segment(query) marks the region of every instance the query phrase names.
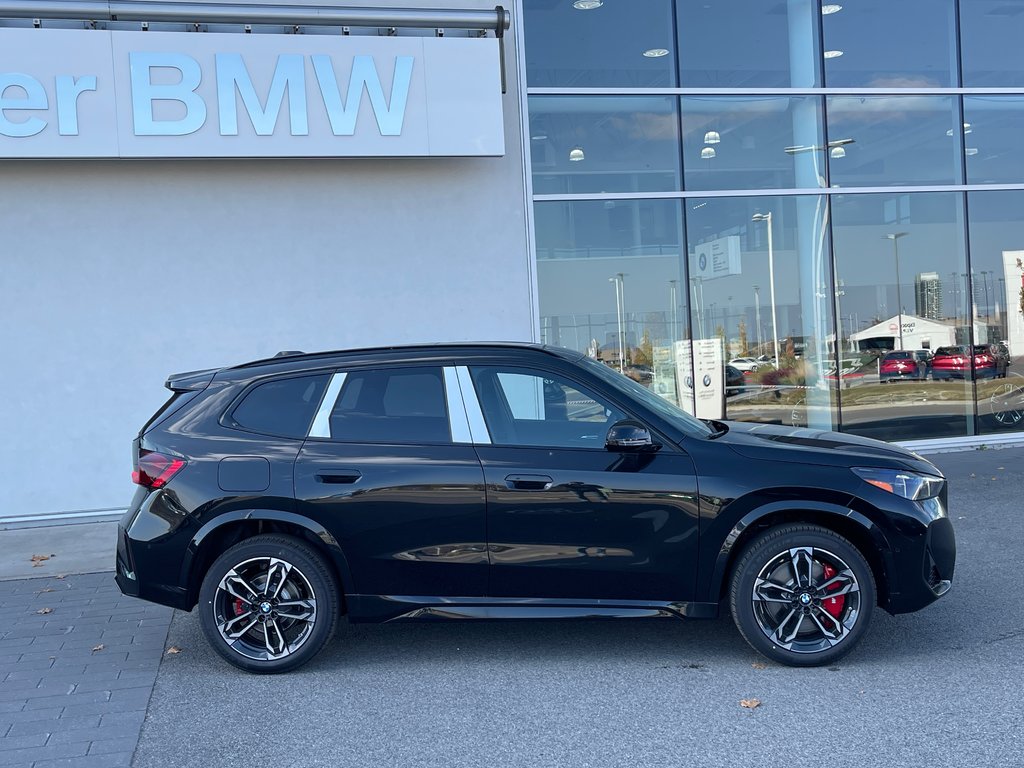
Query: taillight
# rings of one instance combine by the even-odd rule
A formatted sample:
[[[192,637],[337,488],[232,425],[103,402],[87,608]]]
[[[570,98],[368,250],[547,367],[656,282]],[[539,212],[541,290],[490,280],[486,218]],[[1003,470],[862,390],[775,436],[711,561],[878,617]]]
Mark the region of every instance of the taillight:
[[[163,488],[186,464],[185,460],[155,451],[140,450],[137,466],[132,473],[132,481],[144,487],[155,489]]]
[[[975,357],[975,364],[987,364],[991,361],[988,355],[983,354]]]

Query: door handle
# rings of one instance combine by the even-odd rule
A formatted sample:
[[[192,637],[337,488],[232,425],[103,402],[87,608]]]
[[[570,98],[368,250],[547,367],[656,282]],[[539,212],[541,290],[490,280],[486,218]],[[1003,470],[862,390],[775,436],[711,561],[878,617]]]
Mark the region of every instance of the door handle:
[[[522,490],[547,490],[552,487],[553,481],[551,477],[544,475],[520,474],[512,474],[505,478],[506,485],[511,489]]]
[[[358,470],[350,469],[332,469],[318,471],[315,476],[317,481],[326,484],[351,484],[356,482],[361,478],[361,474]]]

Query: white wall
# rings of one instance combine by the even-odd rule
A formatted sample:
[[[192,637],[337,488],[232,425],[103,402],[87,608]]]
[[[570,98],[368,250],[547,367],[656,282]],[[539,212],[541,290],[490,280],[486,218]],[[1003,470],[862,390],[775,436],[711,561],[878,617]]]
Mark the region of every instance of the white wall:
[[[7,161],[0,168],[0,426],[0,516],[126,506],[130,499],[130,443],[141,425],[168,395],[162,385],[167,373],[244,362],[286,349],[319,350],[383,344],[456,340],[532,340],[535,324],[530,277],[515,49],[510,43],[505,50],[509,89],[504,99],[506,157],[475,159],[312,161]]]

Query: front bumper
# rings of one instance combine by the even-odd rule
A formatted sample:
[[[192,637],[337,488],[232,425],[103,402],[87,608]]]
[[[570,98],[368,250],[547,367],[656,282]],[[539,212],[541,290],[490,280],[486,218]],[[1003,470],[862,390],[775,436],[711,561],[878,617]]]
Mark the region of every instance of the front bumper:
[[[886,609],[892,614],[907,613],[921,609],[943,596],[951,589],[955,570],[956,548],[953,526],[948,517],[941,517],[928,524],[922,536],[906,541],[898,558],[898,568],[893,585],[897,591],[891,591]]]

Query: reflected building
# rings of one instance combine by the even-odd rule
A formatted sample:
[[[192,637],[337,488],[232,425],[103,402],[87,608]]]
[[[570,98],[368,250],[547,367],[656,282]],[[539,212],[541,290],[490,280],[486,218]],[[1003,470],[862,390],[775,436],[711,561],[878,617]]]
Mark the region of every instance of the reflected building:
[[[916,276],[914,285],[916,314],[920,317],[933,320],[938,320],[942,318],[942,282],[937,272],[920,273]]]
[[[1016,255],[1024,250],[1024,156],[1017,150],[1024,123],[1024,65],[1009,55],[1024,32],[1024,14],[1009,14],[998,0],[913,0],[835,4],[806,0],[776,4],[753,0],[705,4],[668,0],[582,3],[524,0],[528,114],[541,341],[588,351],[595,340],[650,339],[654,391],[698,415],[835,429],[890,440],[957,437],[1024,427],[1024,313]],[[1012,360],[1006,381],[956,379],[890,387],[879,380],[880,359],[899,350],[968,354],[968,345],[1004,342]],[[734,397],[719,396],[730,359],[744,369],[745,391]],[[601,358],[612,363],[619,354],[602,344]],[[623,292],[609,280],[624,273]]]

